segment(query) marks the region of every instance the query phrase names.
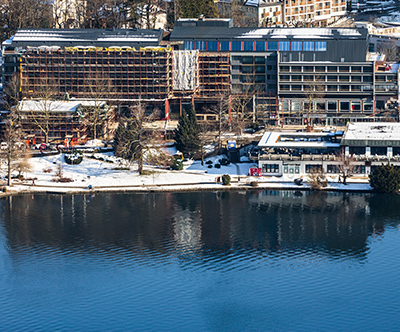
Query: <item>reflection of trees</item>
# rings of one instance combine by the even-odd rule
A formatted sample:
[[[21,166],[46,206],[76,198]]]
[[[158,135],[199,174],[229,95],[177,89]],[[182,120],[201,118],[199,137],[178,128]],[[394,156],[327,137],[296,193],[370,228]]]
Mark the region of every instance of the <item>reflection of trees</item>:
[[[368,235],[382,233],[387,225],[399,225],[398,209],[400,197],[396,196],[365,194],[308,192],[299,193],[286,191],[260,191],[252,192],[150,193],[146,194],[99,194],[93,197],[80,195],[68,196],[20,196],[7,198],[0,204],[10,248],[20,248],[36,245],[81,251],[93,250],[97,252],[99,248],[115,255],[123,254],[147,255],[175,253],[178,249],[183,254],[196,251],[196,257],[207,256],[226,256],[239,251],[248,255],[281,254],[303,252],[317,253],[334,257],[341,253],[358,258],[365,256]]]

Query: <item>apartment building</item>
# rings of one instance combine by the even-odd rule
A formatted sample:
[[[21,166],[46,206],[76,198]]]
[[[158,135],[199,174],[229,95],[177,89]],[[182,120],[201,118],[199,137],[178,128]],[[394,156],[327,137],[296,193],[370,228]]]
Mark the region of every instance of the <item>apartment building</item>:
[[[297,24],[305,22],[308,23],[316,23],[321,26],[325,26],[343,16],[346,14],[346,0],[285,0],[284,7],[284,19],[286,23]]]
[[[233,0],[220,0],[215,1],[220,12],[220,17],[232,17],[235,21],[235,26],[243,27],[244,26],[257,26],[261,27],[286,25],[284,26],[325,26],[337,20],[346,14],[346,0],[251,0],[247,1]]]

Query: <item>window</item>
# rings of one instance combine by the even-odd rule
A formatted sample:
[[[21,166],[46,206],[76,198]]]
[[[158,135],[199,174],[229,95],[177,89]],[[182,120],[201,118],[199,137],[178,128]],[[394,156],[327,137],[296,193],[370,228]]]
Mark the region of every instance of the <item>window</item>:
[[[232,41],[231,44],[231,50],[234,51],[241,51],[242,49],[242,42],[238,41]]]
[[[266,164],[262,165],[262,172],[265,173],[279,173],[279,164]]]
[[[208,51],[218,51],[218,42],[216,41],[209,41],[208,44]]]
[[[312,41],[305,41],[303,44],[303,50],[306,51],[314,51],[314,42]]]
[[[242,59],[242,63],[245,64],[253,64],[253,57],[251,56],[244,56]]]
[[[279,44],[279,50],[282,51],[289,51],[290,49],[290,42],[286,41],[280,41]]]
[[[294,51],[302,51],[302,42],[300,41],[295,41],[291,43],[291,50]]]
[[[267,44],[267,51],[276,51],[277,49],[277,42],[275,41],[268,41]]]
[[[265,66],[255,66],[255,72],[258,73],[265,73]]]
[[[256,75],[255,78],[255,83],[265,83],[265,75]]]
[[[194,41],[185,41],[184,44],[184,49],[187,50],[194,50]]]
[[[253,51],[253,41],[244,41],[243,44],[244,46],[243,47],[244,51]]]
[[[229,45],[229,41],[221,41],[220,44],[220,51],[229,51],[230,49]]]
[[[315,51],[326,51],[326,46],[327,46],[325,41],[321,41],[319,42],[315,42]]]
[[[265,51],[265,42],[263,41],[256,41],[255,46],[255,50],[258,51]]]
[[[336,174],[340,173],[340,167],[337,165],[327,165],[327,173],[332,173]]]
[[[255,63],[258,64],[264,64],[265,62],[265,58],[262,56],[259,56],[255,57]]]
[[[355,174],[365,174],[365,165],[356,165],[355,167],[354,165],[353,172]]]
[[[242,69],[242,73],[248,74],[253,73],[253,67],[251,66],[243,66]]]
[[[204,41],[197,41],[196,44],[196,49],[203,51],[206,51],[206,44],[208,44]]]
[[[321,172],[322,168],[322,166],[320,165],[306,165],[306,173],[317,172]]]

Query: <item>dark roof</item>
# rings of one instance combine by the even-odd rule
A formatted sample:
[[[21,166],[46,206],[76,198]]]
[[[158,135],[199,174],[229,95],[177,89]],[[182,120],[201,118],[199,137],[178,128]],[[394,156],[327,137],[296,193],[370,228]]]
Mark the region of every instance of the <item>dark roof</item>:
[[[94,46],[98,47],[125,46],[134,46],[138,47],[151,46],[157,46],[162,38],[163,30],[139,29],[19,29],[12,39],[12,45],[16,47],[25,47],[30,46],[34,47],[43,46],[58,46],[62,47],[73,46]]]
[[[232,27],[230,28],[226,27],[192,26],[179,26],[174,28],[173,32],[171,33],[170,40],[205,40],[209,39],[248,40],[298,40],[322,40],[339,39],[352,40],[357,39],[366,40],[368,35],[367,29],[361,28],[260,28],[250,27],[240,28]]]

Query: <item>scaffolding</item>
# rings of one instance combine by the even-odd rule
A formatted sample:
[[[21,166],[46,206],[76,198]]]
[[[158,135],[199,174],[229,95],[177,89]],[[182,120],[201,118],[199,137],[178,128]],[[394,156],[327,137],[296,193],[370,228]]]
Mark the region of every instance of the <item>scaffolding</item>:
[[[196,96],[201,97],[216,97],[216,96],[229,93],[231,88],[230,69],[230,58],[229,53],[225,52],[201,52],[199,56],[199,89]]]
[[[29,48],[22,57],[21,66],[21,89],[23,97],[35,97],[35,91],[43,87],[43,82],[50,83],[53,87],[58,89],[58,94],[61,96],[67,93],[72,97],[79,98],[94,98],[91,94],[93,91],[92,86],[98,82],[108,81],[110,86],[105,99],[112,100],[128,99],[133,100],[164,100],[172,96],[172,67],[171,52],[163,48],[142,48],[138,50],[131,48],[63,48]]]

